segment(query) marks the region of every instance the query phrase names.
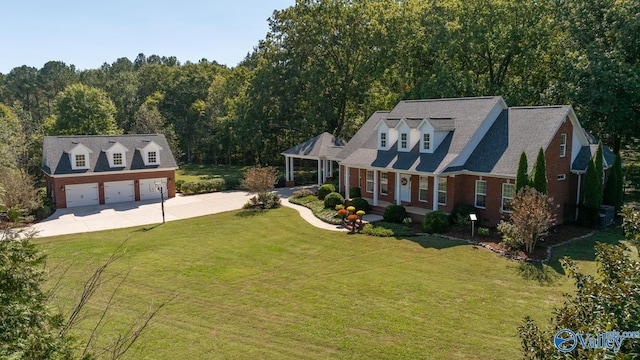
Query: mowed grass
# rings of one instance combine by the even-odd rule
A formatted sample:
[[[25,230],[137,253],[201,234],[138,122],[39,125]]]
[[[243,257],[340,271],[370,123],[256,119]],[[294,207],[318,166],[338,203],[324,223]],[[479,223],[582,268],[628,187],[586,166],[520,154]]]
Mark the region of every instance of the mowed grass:
[[[62,280],[56,301],[66,310],[81,290],[82,281],[128,237],[125,255],[109,268],[110,275],[131,272],[116,296],[110,319],[99,341],[107,341],[111,330],[122,329],[136,316],[175,294],[176,298],[159,313],[140,340],[133,357],[151,359],[428,359],[511,359],[520,357],[520,341],[516,329],[526,314],[546,325],[554,307],[562,302],[562,293],[573,290],[571,282],[562,276],[549,285],[523,279],[518,273],[518,265],[483,249],[459,242],[430,237],[405,239],[379,238],[319,230],[304,222],[293,209],[283,208],[251,216],[233,212],[167,223],[146,231],[138,228],[46,238],[37,241],[48,254],[48,267],[61,269],[60,264],[72,264]],[[88,332],[116,281],[111,281],[98,293],[87,319],[78,330]],[[592,260],[580,260],[589,266]]]
[[[188,164],[184,165],[181,165],[179,170],[176,171],[176,181],[183,180],[186,182],[192,182],[210,178],[222,178],[226,180],[231,178],[236,179],[242,179],[246,170],[250,168],[249,166],[218,165],[219,166],[211,165]]]

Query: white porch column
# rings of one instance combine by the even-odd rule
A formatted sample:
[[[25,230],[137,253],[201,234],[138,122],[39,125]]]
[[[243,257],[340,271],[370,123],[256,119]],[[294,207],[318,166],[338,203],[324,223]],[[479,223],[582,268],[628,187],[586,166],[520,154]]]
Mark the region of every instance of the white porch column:
[[[290,158],[287,156],[285,156],[285,181],[290,181],[290,174],[289,163]]]
[[[330,177],[333,177],[333,161],[331,160],[327,160],[329,165],[329,171],[328,173]]]
[[[322,161],[323,167],[323,183],[327,181],[327,172],[328,168],[327,159],[323,159]]]
[[[578,220],[579,212],[580,199],[581,183],[581,176],[578,172],[577,176],[578,180],[577,185],[577,193],[576,206],[575,219],[573,220],[577,221]]]
[[[342,175],[341,171],[342,171],[340,166],[338,163],[338,190],[339,192],[341,188],[342,190]],[[346,191],[345,190],[345,195],[347,195]]]
[[[290,181],[294,182],[294,158],[292,157],[290,157],[290,164],[289,168],[290,174]]]
[[[438,176],[434,176],[433,179],[433,206],[432,210],[435,211],[439,210],[438,209],[438,186],[439,178]]]
[[[373,173],[373,206],[378,206],[378,170],[374,170]]]
[[[345,199],[349,199],[350,197],[350,193],[349,189],[350,185],[350,172],[349,167],[345,166],[345,171],[344,175],[345,181],[344,179],[345,187]]]
[[[317,178],[318,182],[318,185],[322,185],[322,170],[321,166],[322,162],[321,159],[318,159],[317,161],[318,163],[317,168],[318,174]]]
[[[400,176],[400,172],[396,172],[395,174],[396,176],[395,177],[394,194],[395,192],[396,205],[401,205],[400,192],[400,185],[401,187],[400,180],[401,182]]]

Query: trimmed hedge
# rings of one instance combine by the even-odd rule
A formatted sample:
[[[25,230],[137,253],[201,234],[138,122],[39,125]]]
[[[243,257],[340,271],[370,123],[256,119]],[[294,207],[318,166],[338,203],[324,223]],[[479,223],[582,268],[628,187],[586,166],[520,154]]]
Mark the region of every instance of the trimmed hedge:
[[[359,187],[351,187],[349,190],[349,194],[350,198],[360,198],[361,196],[361,188]]]
[[[441,211],[434,211],[426,214],[423,220],[422,226],[424,231],[431,234],[436,233],[443,233],[448,231],[450,225],[448,215]]]
[[[324,200],[325,197],[329,194],[336,191],[335,186],[332,184],[328,183],[320,186],[317,191],[317,195],[319,200]]]
[[[409,217],[404,206],[398,205],[388,205],[385,209],[383,215],[384,220],[388,222],[397,223],[402,223],[405,217]]]
[[[368,213],[371,211],[372,207],[365,198],[357,197],[357,198],[353,198],[351,201],[351,206],[355,206],[357,212],[357,210],[362,210]]]
[[[295,198],[303,198],[314,194],[311,190],[307,189],[303,189],[293,192],[292,196],[290,197]]]
[[[215,178],[217,179],[206,180],[202,180],[194,182],[186,182],[181,185],[181,190],[182,194],[187,195],[215,192],[225,190],[225,180],[221,178]]]
[[[332,192],[328,194],[327,194],[324,199],[324,207],[327,208],[331,209],[335,209],[336,205],[341,205],[344,203],[344,199],[342,195],[336,192]]]

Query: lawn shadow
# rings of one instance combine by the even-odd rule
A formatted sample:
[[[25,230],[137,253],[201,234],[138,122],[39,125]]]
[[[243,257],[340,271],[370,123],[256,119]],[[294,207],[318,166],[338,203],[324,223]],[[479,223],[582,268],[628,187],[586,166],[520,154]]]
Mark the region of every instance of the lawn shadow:
[[[269,210],[255,209],[241,209],[241,210],[235,213],[235,216],[243,218],[253,217],[262,215],[266,214]]]
[[[555,269],[548,265],[536,262],[535,263],[529,262],[521,262],[517,267],[517,271],[522,278],[526,280],[532,280],[536,281],[541,285],[552,285],[555,281],[561,277],[561,274],[556,271]]]
[[[552,250],[552,256],[548,264],[548,266],[555,270],[559,274],[564,275],[565,273],[561,263],[561,261],[565,256],[577,261],[587,261],[592,262],[596,260],[595,248],[596,242],[606,243],[613,245],[622,245],[621,241],[624,237],[620,230],[621,229],[614,228],[599,232],[587,238],[577,240],[568,244],[557,247]]]
[[[469,245],[473,246],[474,249],[478,249],[478,246],[459,239],[452,239],[441,237],[429,235],[417,235],[415,236],[394,236],[395,239],[400,240],[410,241],[415,243],[426,249],[432,249],[441,250],[458,246]]]

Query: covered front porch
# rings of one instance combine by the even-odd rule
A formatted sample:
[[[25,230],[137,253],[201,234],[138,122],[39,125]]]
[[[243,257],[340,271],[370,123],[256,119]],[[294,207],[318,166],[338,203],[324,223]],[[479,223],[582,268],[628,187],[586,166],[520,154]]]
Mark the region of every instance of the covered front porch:
[[[332,176],[334,163],[338,163],[337,155],[343,148],[346,143],[341,139],[325,132],[281,153],[285,158],[285,176],[286,186],[290,187],[295,185],[294,172],[294,159],[304,159],[317,161],[317,184],[320,185],[327,181]]]

